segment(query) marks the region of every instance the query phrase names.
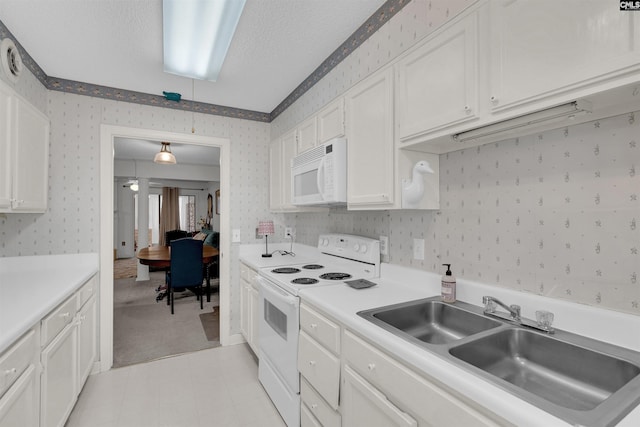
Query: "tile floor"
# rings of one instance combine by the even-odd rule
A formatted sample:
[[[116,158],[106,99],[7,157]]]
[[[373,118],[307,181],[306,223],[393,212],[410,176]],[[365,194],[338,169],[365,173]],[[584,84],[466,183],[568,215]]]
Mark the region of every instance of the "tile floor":
[[[159,426],[184,427],[213,426],[236,427],[285,427],[284,423],[259,382],[258,377],[257,363],[246,344],[215,348],[116,369],[90,376],[67,423],[66,427],[112,427],[152,427]]]

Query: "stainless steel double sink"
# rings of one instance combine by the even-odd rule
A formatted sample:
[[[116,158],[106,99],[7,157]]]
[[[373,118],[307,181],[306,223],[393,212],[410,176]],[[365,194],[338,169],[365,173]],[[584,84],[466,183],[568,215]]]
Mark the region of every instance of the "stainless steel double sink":
[[[453,304],[442,303],[439,296],[362,311],[358,315],[399,337],[438,355],[532,404],[572,424],[588,426],[610,426],[616,424],[640,402],[640,353],[575,334],[556,329],[553,335],[537,331],[484,315],[481,307],[459,301]]]

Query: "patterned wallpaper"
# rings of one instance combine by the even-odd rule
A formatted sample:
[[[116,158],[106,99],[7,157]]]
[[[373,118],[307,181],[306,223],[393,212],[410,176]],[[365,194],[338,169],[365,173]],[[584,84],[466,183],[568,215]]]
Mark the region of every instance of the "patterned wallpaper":
[[[231,228],[240,228],[245,242],[253,242],[251,230],[268,209],[268,157],[269,123],[191,113],[53,91],[48,93],[47,113],[51,121],[49,176],[49,208],[45,214],[12,214],[0,218],[0,256],[16,256],[87,252],[97,252],[99,248],[99,163],[100,125],[105,124],[164,130],[174,132],[190,133],[193,119],[198,134],[231,138],[231,157]],[[238,258],[237,245],[232,245],[231,264],[231,315],[232,333],[239,333],[239,293],[234,291],[239,280],[237,272]]]

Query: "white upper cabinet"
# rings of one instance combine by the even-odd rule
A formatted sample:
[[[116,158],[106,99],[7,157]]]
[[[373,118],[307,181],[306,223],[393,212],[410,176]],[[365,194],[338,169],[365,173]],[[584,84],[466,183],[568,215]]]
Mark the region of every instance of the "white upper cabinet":
[[[420,135],[426,131],[430,132],[475,119],[478,113],[478,63],[477,59],[478,31],[478,17],[475,13],[457,22],[400,60],[396,65],[396,103],[398,136],[400,141]]]
[[[11,161],[11,144],[13,124],[12,125],[13,115],[13,109],[12,107],[14,98],[9,90],[0,84],[0,177],[0,211],[5,211],[11,207],[11,181],[12,168]]]
[[[619,1],[609,0],[568,1],[546,0],[496,0],[490,2],[489,47],[490,103],[492,110],[496,111],[557,94],[635,70],[640,69],[640,13],[619,11]]]
[[[344,98],[339,98],[322,109],[317,115],[318,137],[318,143],[321,144],[335,138],[342,137],[345,135]]]
[[[25,101],[18,99],[16,107],[16,132],[15,136],[16,144],[14,151],[13,195],[14,193],[13,210],[21,212],[44,212],[47,206],[49,130],[49,121],[46,116]]]
[[[279,139],[272,142],[270,149],[270,209],[273,211],[279,211],[296,210],[295,206],[291,204],[291,160],[296,154],[296,131],[292,130],[284,135]]]
[[[395,201],[393,122],[393,83],[392,68],[387,68],[371,76],[359,83],[348,92],[345,98],[346,108],[348,163],[347,201],[349,209],[385,209],[393,206]]]
[[[315,147],[318,142],[317,121],[317,117],[313,116],[300,124],[297,129],[297,153],[301,153]]]
[[[49,121],[46,116],[23,99],[15,94],[12,89],[0,84],[0,212],[21,212],[40,213],[45,211],[47,206],[49,131]]]

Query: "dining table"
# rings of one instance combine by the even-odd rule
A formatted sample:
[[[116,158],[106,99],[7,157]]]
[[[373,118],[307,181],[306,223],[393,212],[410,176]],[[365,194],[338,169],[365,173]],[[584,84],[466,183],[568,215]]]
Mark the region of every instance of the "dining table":
[[[157,268],[162,268],[166,269],[170,268],[171,255],[170,246],[152,246],[143,248],[138,251],[136,256],[139,260],[141,264]],[[203,265],[208,266],[215,261],[219,254],[219,250],[211,246],[203,245],[203,253],[202,257]],[[209,268],[206,268],[206,286],[207,302],[210,302],[210,288],[211,290]]]

